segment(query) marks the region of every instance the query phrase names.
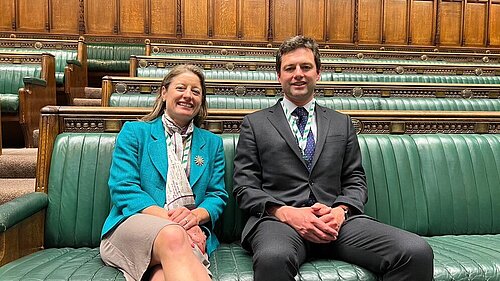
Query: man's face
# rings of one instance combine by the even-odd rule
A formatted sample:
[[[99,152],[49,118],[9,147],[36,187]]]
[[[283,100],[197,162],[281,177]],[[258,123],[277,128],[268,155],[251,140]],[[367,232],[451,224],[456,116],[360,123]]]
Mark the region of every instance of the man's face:
[[[281,68],[278,74],[278,79],[287,98],[299,106],[304,105],[312,99],[314,95],[314,90],[316,83],[320,78],[320,74],[315,64],[313,52],[309,49],[305,48],[300,48],[283,55],[282,60]]]

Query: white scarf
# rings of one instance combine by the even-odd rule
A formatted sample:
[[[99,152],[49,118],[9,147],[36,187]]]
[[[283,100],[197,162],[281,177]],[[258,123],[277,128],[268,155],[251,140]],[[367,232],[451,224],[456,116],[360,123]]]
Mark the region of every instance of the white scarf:
[[[188,178],[190,171],[190,156],[192,135],[194,128],[194,124],[192,120],[189,125],[183,128],[174,123],[172,119],[165,113],[162,117],[163,126],[164,126],[167,145],[168,165],[168,169],[166,187],[166,203],[164,208],[168,210],[175,209],[181,207],[186,207],[189,209],[193,209],[195,205],[194,197]]]

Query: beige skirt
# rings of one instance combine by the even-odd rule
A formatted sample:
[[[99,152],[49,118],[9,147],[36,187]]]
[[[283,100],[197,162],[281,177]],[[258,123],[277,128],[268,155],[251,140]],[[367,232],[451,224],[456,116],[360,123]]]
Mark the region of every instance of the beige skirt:
[[[153,244],[160,230],[167,225],[177,224],[169,220],[150,215],[140,214],[136,214],[121,223],[118,227],[103,238],[100,245],[100,255],[105,264],[119,269],[124,275],[127,281],[137,281],[142,280],[149,266],[151,259]],[[194,246],[193,251],[203,265],[207,268],[207,272],[211,275],[210,271],[208,271],[209,264],[207,256],[202,254],[198,248]]]

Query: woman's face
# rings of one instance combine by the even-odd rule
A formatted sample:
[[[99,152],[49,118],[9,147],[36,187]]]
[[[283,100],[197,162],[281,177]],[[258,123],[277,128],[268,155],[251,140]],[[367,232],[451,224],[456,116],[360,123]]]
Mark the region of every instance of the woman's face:
[[[189,71],[188,71],[174,77],[168,87],[169,88],[162,87],[162,98],[166,103],[166,111],[169,117],[178,125],[182,127],[186,126],[196,116],[200,110],[203,96],[201,82],[197,75]]]

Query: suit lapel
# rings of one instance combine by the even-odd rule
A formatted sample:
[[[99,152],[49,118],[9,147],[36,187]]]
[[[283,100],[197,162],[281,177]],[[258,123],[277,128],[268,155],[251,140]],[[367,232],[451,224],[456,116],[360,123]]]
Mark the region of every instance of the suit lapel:
[[[268,119],[278,132],[281,136],[284,139],[295,154],[305,165],[305,161],[303,159],[302,154],[298,145],[296,139],[291,130],[288,122],[286,119],[283,109],[281,105],[281,98],[273,107],[269,108],[269,112]]]
[[[192,189],[203,173],[207,166],[208,157],[207,152],[204,148],[206,144],[205,140],[199,131],[199,128],[195,127],[193,133],[191,148],[190,165],[190,174],[189,181]]]
[[[158,118],[151,123],[151,137],[152,139],[148,146],[148,153],[151,160],[153,164],[158,171],[162,176],[162,178],[166,181],[168,162],[165,133],[161,119],[162,118]]]
[[[330,119],[328,119],[326,113],[326,109],[318,105],[316,105],[315,110],[316,114],[317,130],[317,136],[315,151],[311,170],[314,169],[314,165],[315,165],[323,149],[326,139],[327,132],[330,125]]]

